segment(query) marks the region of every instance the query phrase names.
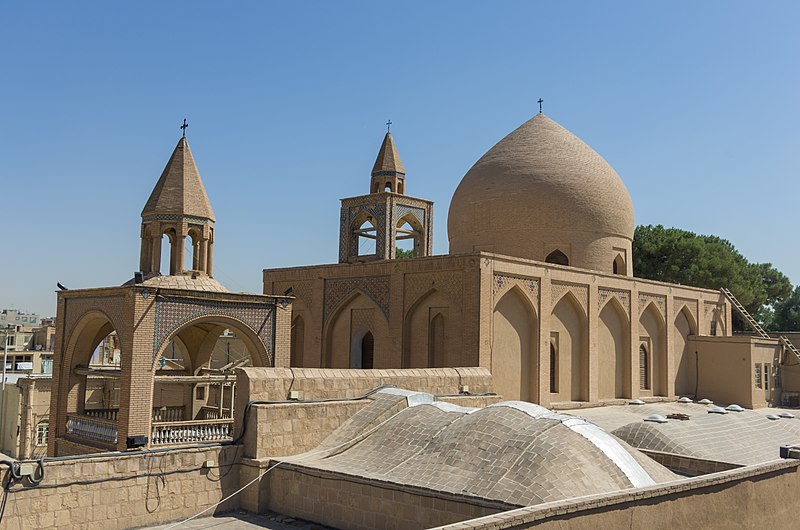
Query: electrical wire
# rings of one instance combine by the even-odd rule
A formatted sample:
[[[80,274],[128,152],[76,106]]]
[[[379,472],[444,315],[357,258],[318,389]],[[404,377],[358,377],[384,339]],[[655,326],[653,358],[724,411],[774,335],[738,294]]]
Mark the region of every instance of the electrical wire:
[[[304,458],[325,453],[330,457],[362,441],[371,435],[384,425],[406,410],[406,407],[390,416],[369,430],[359,435],[352,439],[332,448],[327,448],[301,454]],[[292,464],[290,456],[287,460],[280,461],[268,467],[265,471],[233,493],[192,516],[165,528],[164,530],[170,530],[186,523],[194,519],[225,502],[237,495],[271,471],[282,464]],[[371,390],[362,397],[356,398],[319,400],[322,401],[339,401],[363,399],[379,391],[383,388],[391,387],[391,385],[382,385]],[[263,404],[260,402],[251,401],[247,405],[254,404]]]

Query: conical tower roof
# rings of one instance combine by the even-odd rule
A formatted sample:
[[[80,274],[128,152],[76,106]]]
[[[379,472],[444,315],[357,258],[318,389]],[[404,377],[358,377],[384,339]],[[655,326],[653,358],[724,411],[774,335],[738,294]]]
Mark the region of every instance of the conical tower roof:
[[[182,137],[179,141],[146,204],[142,212],[142,216],[157,214],[176,214],[209,219],[214,222],[215,217],[188,143],[186,138]]]
[[[372,171],[371,176],[385,175],[391,173],[396,173],[405,175],[405,170],[398,153],[394,141],[390,132],[387,132],[385,136]]]

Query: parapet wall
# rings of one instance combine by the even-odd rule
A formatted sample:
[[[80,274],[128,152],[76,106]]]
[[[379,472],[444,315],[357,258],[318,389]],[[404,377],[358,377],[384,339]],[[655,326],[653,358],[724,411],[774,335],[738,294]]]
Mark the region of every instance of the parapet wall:
[[[236,433],[240,432],[240,422],[244,419],[237,411],[243,411],[249,401],[266,401],[271,403],[253,405],[246,419],[247,427],[243,441],[243,457],[254,459],[293,455],[312,450],[337,428],[359,410],[371,402],[366,399],[357,399],[378,386],[389,385],[409,390],[426,392],[441,396],[440,400],[467,406],[482,407],[499,400],[497,396],[487,395],[492,389],[491,376],[488,370],[481,368],[400,369],[393,370],[245,368],[237,373]],[[299,391],[298,401],[286,401],[290,391]],[[470,395],[458,394],[465,386],[469,386]]]
[[[281,401],[289,399],[289,391],[297,391],[299,400],[313,400],[357,397],[378,386],[388,385],[414,391],[425,392],[437,395],[458,395],[464,386],[468,386],[471,394],[493,392],[492,377],[488,369],[479,367],[411,369],[376,369],[372,370],[350,369],[280,368],[248,367],[237,370],[238,404],[246,404],[248,400],[264,400]]]
[[[121,529],[160,524],[190,517],[237,490],[239,486],[239,457],[241,448],[237,446],[177,449],[167,452],[138,453],[131,455],[116,453],[105,456],[63,459],[44,462],[45,478],[37,487],[28,487],[23,483],[12,488],[0,526],[1,530],[32,529]],[[238,496],[209,511],[206,515],[240,508]],[[204,467],[209,460],[213,466]]]
[[[535,528],[539,530],[587,530],[599,528],[642,528],[667,530],[705,528],[796,528],[797,518],[795,505],[787,497],[787,492],[796,491],[800,482],[800,461],[791,459],[782,461],[746,467],[652,487],[630,490],[610,495],[598,495],[543,504],[509,511],[439,527],[434,530],[490,530]]]

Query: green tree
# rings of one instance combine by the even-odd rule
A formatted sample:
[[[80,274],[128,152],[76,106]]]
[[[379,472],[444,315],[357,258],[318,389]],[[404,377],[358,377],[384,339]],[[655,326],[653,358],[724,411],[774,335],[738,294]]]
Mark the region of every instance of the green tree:
[[[753,264],[741,255],[730,242],[717,236],[701,235],[675,228],[648,225],[636,227],[633,245],[634,272],[638,277],[711,289],[727,287],[752,315],[765,318],[769,316],[768,306],[778,303],[790,294],[792,287],[789,279],[769,263]]]
[[[413,250],[407,250],[397,247],[396,246],[395,253],[395,259],[408,259],[413,258]]]
[[[774,331],[800,331],[800,286],[797,286],[788,297],[775,303],[772,309],[773,314],[771,322],[769,324],[769,328]]]

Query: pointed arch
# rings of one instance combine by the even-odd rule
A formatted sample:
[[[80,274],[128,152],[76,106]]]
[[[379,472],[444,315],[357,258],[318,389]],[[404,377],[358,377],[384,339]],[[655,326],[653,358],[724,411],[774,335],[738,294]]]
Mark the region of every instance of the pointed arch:
[[[688,340],[688,336],[697,334],[697,324],[685,303],[677,313],[675,318],[674,325],[675,326],[672,351],[673,372],[675,375],[675,379],[673,383],[673,390],[676,395],[688,395],[693,394],[696,373],[691,363]]]
[[[336,306],[326,324],[323,335],[324,368],[350,368],[353,349],[353,341],[359,335],[362,339],[366,332],[371,332],[373,339],[373,364],[375,368],[398,367],[399,359],[393,361],[388,350],[389,340],[388,323],[384,314],[374,300],[360,289],[356,289]]]
[[[539,327],[535,309],[528,298],[517,286],[512,286],[495,305],[492,322],[491,370],[496,391],[509,400],[538,401],[538,358],[537,351]]]
[[[374,369],[374,347],[375,343],[373,334],[365,325],[355,332],[351,340],[350,359],[350,364],[349,368],[356,369]]]
[[[551,316],[551,332],[556,334],[558,345],[559,375],[558,385],[559,390],[558,395],[551,398],[552,401],[587,401],[589,393],[588,352],[588,327],[587,318],[582,306],[572,292],[567,292],[554,306]]]
[[[667,371],[666,332],[666,324],[664,318],[654,302],[650,302],[643,311],[639,319],[640,341],[648,345],[649,361],[650,385],[654,396],[668,396]]]
[[[598,395],[600,399],[606,399],[630,397],[628,390],[630,386],[630,325],[626,312],[616,297],[610,297],[600,312],[598,323],[598,345],[597,349],[598,363]]]
[[[446,324],[444,314],[440,311],[433,316],[429,326],[428,353],[430,367],[438,368],[447,366],[446,359]]]
[[[413,213],[408,213],[397,221],[395,228],[395,246],[404,250],[411,250],[413,253],[413,257],[419,257],[423,255],[424,244],[423,240],[424,230],[422,224]],[[409,244],[402,243],[407,241]]]
[[[627,275],[627,269],[625,261],[622,254],[617,254],[613,261],[612,266],[612,270],[613,274],[618,275]]]
[[[405,368],[440,367],[451,366],[450,355],[461,350],[461,308],[453,303],[444,293],[435,288],[431,288],[421,295],[406,312],[403,331],[403,344],[401,366]],[[441,327],[434,329],[434,318],[441,317],[435,324]],[[433,345],[432,340],[439,341]]]
[[[364,210],[357,214],[350,225],[349,236],[351,240],[351,247],[353,250],[350,254],[354,256],[364,256],[376,254],[377,232],[378,224],[376,219],[368,210]]]
[[[555,264],[569,266],[569,259],[566,254],[559,249],[556,249],[546,256],[545,262]]]
[[[650,390],[651,386],[650,382],[651,378],[650,371],[650,356],[646,343],[641,343],[639,347],[639,390]]]

